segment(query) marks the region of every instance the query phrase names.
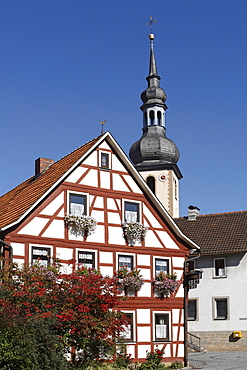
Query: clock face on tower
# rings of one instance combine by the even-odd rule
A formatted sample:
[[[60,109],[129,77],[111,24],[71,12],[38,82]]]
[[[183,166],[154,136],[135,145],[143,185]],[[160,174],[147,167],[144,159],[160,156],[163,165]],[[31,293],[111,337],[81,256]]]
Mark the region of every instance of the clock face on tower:
[[[160,174],[158,178],[159,180],[159,181],[163,182],[166,181],[166,175],[164,174]]]

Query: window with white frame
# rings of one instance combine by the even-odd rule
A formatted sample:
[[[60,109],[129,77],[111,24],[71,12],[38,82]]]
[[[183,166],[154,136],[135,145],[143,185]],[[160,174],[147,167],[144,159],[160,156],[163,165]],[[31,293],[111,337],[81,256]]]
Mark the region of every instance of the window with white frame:
[[[51,248],[47,247],[36,246],[32,246],[31,249],[31,262],[33,266],[36,263],[38,263],[43,266],[47,268],[50,263],[51,255]]]
[[[126,267],[128,271],[132,271],[134,267],[133,255],[129,255],[119,254],[118,257],[118,269],[120,269],[124,267]]]
[[[124,329],[121,336],[124,341],[127,342],[133,342],[134,340],[134,326],[133,317],[133,313],[128,312],[124,312],[124,316],[127,318],[128,322],[128,324],[124,326]]]
[[[73,193],[69,193],[69,214],[76,216],[80,216],[88,214],[87,213],[87,197],[85,194]]]
[[[189,299],[188,302],[188,319],[189,321],[193,321],[197,320],[197,300],[195,299]]]
[[[100,152],[100,168],[106,169],[110,169],[110,154],[105,152]]]
[[[155,329],[154,334],[155,341],[169,341],[169,314],[163,313],[155,313],[154,316],[154,325]]]
[[[162,271],[167,274],[168,272],[169,274],[169,261],[168,259],[156,258],[155,259],[155,275],[160,275],[158,274]]]
[[[226,277],[226,267],[225,258],[217,258],[215,259],[214,260],[214,276],[217,277]]]
[[[140,204],[136,202],[126,201],[124,201],[124,221],[127,222],[140,222]]]
[[[213,298],[214,304],[214,319],[217,320],[227,320],[228,318],[228,298],[218,297],[220,298]]]
[[[95,268],[95,252],[89,251],[79,250],[78,253],[78,263],[79,267],[83,267],[81,266],[88,268]]]

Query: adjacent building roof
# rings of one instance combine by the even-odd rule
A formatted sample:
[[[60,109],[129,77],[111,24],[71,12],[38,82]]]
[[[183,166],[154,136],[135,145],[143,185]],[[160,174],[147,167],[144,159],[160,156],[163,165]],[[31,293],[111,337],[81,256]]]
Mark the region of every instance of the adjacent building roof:
[[[184,234],[196,243],[201,249],[202,254],[221,254],[241,252],[247,252],[247,211],[240,211],[238,212],[234,212],[214,214],[202,215],[197,216],[195,220],[189,221],[187,217],[176,218],[174,221]]]

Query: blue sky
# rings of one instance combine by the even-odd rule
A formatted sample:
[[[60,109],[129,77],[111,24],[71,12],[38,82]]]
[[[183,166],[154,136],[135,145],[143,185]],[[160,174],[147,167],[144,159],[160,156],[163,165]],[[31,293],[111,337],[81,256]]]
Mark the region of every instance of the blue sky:
[[[140,94],[146,87],[146,77],[148,73],[149,49],[148,36],[150,29],[145,25],[151,15],[157,20],[153,30],[155,34],[155,49],[157,64],[162,86],[167,94],[167,136],[173,140],[179,148],[181,156],[178,165],[184,177],[180,182],[180,215],[187,215],[187,205],[193,204],[201,208],[201,214],[227,212],[247,209],[246,203],[247,113],[247,42],[247,2],[243,0],[175,0],[165,1],[129,0],[121,1],[91,0],[0,0],[0,103],[1,149],[0,163],[1,173],[0,194],[3,194],[34,174],[34,160],[40,156],[57,160],[98,135],[101,130],[100,119],[108,119],[105,130],[109,130],[127,154],[134,141],[138,140],[142,133],[142,118]]]

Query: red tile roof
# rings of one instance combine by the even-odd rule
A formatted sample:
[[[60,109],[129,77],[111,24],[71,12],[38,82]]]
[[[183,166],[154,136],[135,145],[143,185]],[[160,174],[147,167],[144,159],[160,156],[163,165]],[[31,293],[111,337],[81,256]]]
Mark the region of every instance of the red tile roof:
[[[0,197],[0,229],[11,224],[16,221],[46,193],[52,186],[56,184],[59,180],[82,156],[98,141],[101,135],[82,146],[72,152],[56,162],[52,165],[39,176],[35,178],[35,175],[7,193]]]
[[[187,217],[176,218],[174,221],[184,234],[193,241],[201,248],[202,254],[220,254],[240,252],[247,252],[247,211],[240,211],[238,212],[224,213],[216,214],[200,215],[193,221],[189,221]]]

